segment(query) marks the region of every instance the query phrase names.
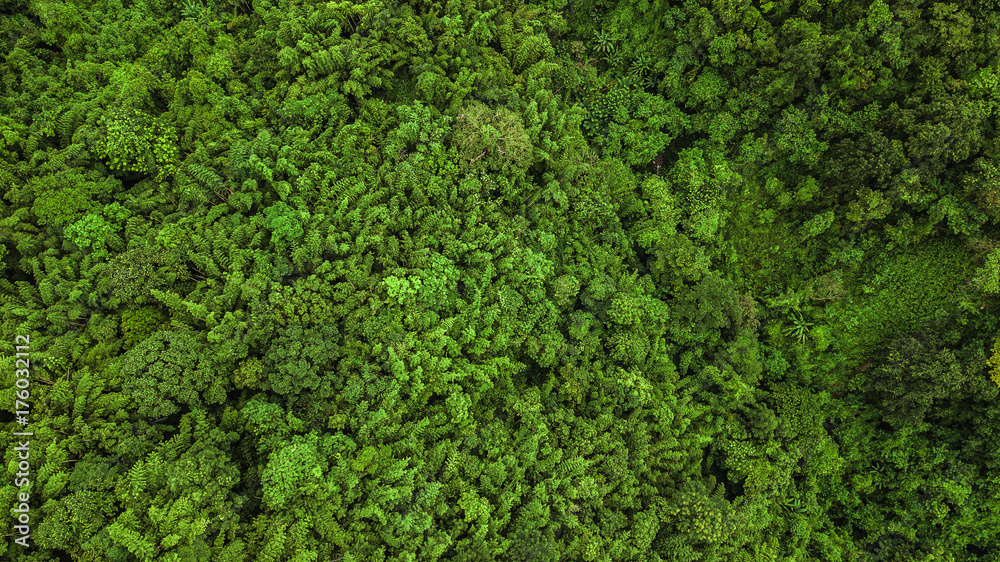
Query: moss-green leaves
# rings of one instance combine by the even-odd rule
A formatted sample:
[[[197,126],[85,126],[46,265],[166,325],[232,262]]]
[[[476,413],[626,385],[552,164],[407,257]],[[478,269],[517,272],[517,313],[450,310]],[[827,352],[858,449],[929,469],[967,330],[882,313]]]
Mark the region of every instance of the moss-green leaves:
[[[155,172],[157,182],[164,179],[176,172],[178,159],[177,146],[178,139],[175,129],[162,118],[155,119],[143,112],[127,105],[113,107],[101,118],[100,125],[103,135],[95,142],[95,151],[100,157],[108,159],[109,166],[112,170],[124,172]]]
[[[459,111],[457,125],[453,133],[452,142],[459,150],[460,156],[472,163],[484,158],[496,169],[503,165],[508,165],[516,162],[525,166],[530,163],[529,159],[532,147],[521,117],[507,108],[492,109],[483,104],[476,102]]]
[[[264,210],[264,224],[272,233],[272,242],[277,249],[286,250],[293,244],[298,242],[304,234],[304,223],[309,219],[309,212],[302,210],[296,210],[281,200]]]
[[[308,389],[319,397],[329,396],[332,386],[329,373],[326,372],[338,355],[339,345],[339,330],[333,325],[304,328],[300,325],[292,325],[283,330],[271,345],[266,354],[268,383],[267,389],[277,393],[290,396],[297,395]]]
[[[216,375],[212,358],[205,353],[204,346],[194,337],[184,332],[169,330],[155,333],[123,355],[124,391],[131,397],[139,415],[148,418],[159,418],[187,408],[199,408],[205,405],[221,403],[226,398],[227,382]]]
[[[422,286],[422,282],[420,278],[412,276],[402,278],[392,275],[385,278],[382,282],[385,286],[388,292],[388,296],[402,305],[406,303],[419,292]]]
[[[109,256],[106,246],[108,240],[116,229],[112,224],[99,215],[93,214],[87,214],[83,218],[65,228],[65,237],[82,250],[93,250],[96,257]]]
[[[326,456],[318,451],[317,434],[311,434],[307,436],[295,436],[290,443],[272,453],[262,478],[264,486],[264,502],[273,509],[280,509],[303,496],[310,497],[318,494],[325,498],[323,477],[326,469]]]

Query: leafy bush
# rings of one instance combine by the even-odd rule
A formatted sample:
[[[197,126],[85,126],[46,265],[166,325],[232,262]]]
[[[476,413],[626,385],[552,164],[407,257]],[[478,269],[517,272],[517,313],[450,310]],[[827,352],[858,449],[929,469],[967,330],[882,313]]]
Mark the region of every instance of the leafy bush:
[[[453,133],[453,142],[458,149],[461,157],[473,163],[484,157],[494,170],[502,166],[517,163],[525,168],[530,162],[532,147],[521,117],[509,109],[504,108],[492,109],[479,102],[474,102],[458,112],[457,125]]]
[[[145,418],[161,418],[177,412],[202,408],[208,405],[221,403],[225,400],[228,385],[226,380],[217,376],[215,363],[203,344],[190,334],[175,329],[155,332],[122,356],[123,391],[130,396],[138,414]]]

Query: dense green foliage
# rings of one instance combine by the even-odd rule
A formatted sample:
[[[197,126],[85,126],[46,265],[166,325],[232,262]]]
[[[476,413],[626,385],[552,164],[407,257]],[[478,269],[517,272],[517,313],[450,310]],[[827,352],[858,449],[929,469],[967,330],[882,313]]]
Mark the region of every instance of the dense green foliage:
[[[16,561],[575,561],[996,561],[1000,547],[1000,141],[1000,6],[993,2],[793,0],[491,0],[308,2],[297,0],[10,0],[0,12],[6,57],[0,64],[0,327],[4,342],[31,337],[31,548],[0,543],[0,557]],[[7,417],[0,505],[15,507],[16,423]],[[15,402],[13,347],[0,351],[5,410]]]

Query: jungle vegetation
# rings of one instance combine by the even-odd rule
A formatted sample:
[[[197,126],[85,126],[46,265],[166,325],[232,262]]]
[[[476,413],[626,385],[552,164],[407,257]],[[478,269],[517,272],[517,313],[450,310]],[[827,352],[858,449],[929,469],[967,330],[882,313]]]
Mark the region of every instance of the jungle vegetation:
[[[31,548],[0,542],[0,557],[17,562],[269,562],[568,561],[705,562],[820,561],[963,562],[1000,560],[1000,139],[1000,5],[994,0],[358,0],[2,0],[0,15],[0,320],[4,478],[0,498],[12,526],[16,501],[15,336],[31,336]]]

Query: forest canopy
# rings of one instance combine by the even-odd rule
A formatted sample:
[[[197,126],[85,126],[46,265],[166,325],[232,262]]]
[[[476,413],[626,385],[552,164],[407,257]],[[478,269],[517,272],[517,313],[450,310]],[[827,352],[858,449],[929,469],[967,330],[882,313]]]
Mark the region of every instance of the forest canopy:
[[[0,230],[0,316],[5,479],[0,497],[14,527],[27,493],[31,533],[9,531],[0,556],[16,562],[601,561],[683,562],[840,561],[995,561],[1000,545],[1000,160],[1000,5],[989,1],[785,0],[360,0],[4,0],[0,10]],[[20,436],[30,431],[30,475],[18,485]],[[26,427],[14,415],[18,400],[31,406]]]

